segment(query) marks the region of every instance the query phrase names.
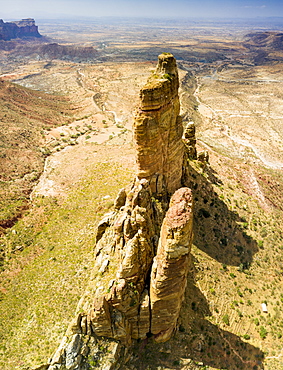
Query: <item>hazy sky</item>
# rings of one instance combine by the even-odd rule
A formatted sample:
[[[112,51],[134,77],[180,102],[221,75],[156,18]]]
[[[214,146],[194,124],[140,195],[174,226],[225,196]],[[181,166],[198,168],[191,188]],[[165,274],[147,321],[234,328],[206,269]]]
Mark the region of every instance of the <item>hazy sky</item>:
[[[258,17],[283,16],[283,0],[0,0],[0,18],[8,19],[32,17],[37,18],[56,18],[63,15],[68,16],[87,16],[91,17],[112,16],[170,17]]]

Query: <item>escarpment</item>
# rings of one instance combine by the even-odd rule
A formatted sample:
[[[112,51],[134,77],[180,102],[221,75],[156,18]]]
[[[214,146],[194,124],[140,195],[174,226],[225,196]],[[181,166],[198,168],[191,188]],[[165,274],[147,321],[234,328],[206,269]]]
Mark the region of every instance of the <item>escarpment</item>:
[[[41,37],[41,36],[38,31],[38,26],[35,25],[35,21],[31,18],[26,18],[28,19],[23,19],[19,21],[9,22],[4,22],[1,18],[0,21],[0,40],[4,40],[5,41],[17,38],[32,37]]]
[[[186,285],[186,279],[189,268],[192,233],[193,207],[191,189],[182,186],[184,167],[185,146],[182,141],[183,128],[179,112],[180,106],[178,94],[178,73],[175,58],[170,54],[161,54],[157,67],[140,94],[140,105],[135,115],[134,134],[137,156],[138,172],[132,184],[127,188],[120,191],[115,202],[113,211],[105,216],[98,225],[95,250],[96,260],[91,279],[84,296],[81,300],[75,318],[71,324],[61,345],[51,360],[48,370],[63,369],[90,369],[89,360],[99,361],[103,369],[119,369],[123,352],[134,340],[143,339],[153,335],[156,341],[162,342],[170,339],[176,327]],[[103,353],[95,349],[102,340],[107,351]]]

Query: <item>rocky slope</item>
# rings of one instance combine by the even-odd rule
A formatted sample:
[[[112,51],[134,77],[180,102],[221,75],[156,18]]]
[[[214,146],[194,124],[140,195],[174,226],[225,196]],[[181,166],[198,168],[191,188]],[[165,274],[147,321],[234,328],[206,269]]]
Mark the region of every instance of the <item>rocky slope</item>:
[[[3,230],[1,228],[11,227],[20,216],[27,205],[29,195],[44,166],[44,159],[49,152],[45,145],[44,131],[58,125],[65,123],[73,114],[69,100],[65,98],[28,89],[0,79],[0,127],[1,131],[0,138],[1,142],[0,153],[0,178],[1,184],[0,193],[1,199],[0,203],[1,207],[0,218],[0,235]]]
[[[246,40],[246,45],[250,47],[261,48],[266,48],[278,50],[282,50],[283,48],[283,36],[282,32],[272,32],[268,31],[266,32],[258,32],[250,33],[245,36]]]
[[[283,55],[282,56],[283,44],[283,36],[282,32],[275,32],[268,31],[264,32],[255,32],[247,34],[244,39],[243,46],[247,48],[250,52],[254,54],[254,58],[253,58],[255,65],[262,65],[267,64],[271,62],[275,62],[282,61]]]
[[[87,47],[88,46],[63,45],[56,43],[35,43],[31,44],[18,44],[14,49],[11,54],[11,56],[17,59],[22,58],[20,57],[36,58],[40,60],[51,60],[55,59],[64,60],[69,60],[77,62],[84,61],[94,60],[99,54],[97,50],[91,46]]]
[[[141,92],[140,106],[136,114],[134,129],[137,152],[138,174],[132,185],[127,189],[122,189],[115,202],[114,211],[104,217],[98,226],[95,246],[96,260],[91,281],[79,305],[77,315],[71,324],[63,341],[51,361],[49,370],[69,368],[90,369],[90,362],[98,362],[106,369],[117,369],[123,362],[122,355],[133,341],[139,339],[143,340],[152,334],[157,342],[166,342],[175,330],[186,286],[192,240],[193,205],[191,190],[182,186],[184,171],[185,146],[182,142],[182,123],[179,116],[178,73],[175,58],[170,54],[161,54],[155,72]],[[98,343],[106,337],[111,356],[97,353]],[[159,155],[159,163],[144,159],[148,153],[154,158],[153,153]],[[169,204],[170,195],[175,192]]]

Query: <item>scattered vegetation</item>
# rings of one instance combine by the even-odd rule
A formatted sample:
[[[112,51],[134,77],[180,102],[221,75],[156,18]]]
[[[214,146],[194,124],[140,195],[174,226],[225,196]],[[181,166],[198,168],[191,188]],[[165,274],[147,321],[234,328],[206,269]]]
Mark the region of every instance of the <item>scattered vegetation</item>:
[[[89,170],[89,174],[76,186],[63,203],[51,198],[38,198],[29,213],[21,220],[2,238],[2,242],[8,250],[1,278],[0,327],[0,369],[10,369],[25,366],[33,366],[46,361],[51,355],[64,333],[87,283],[92,266],[95,231],[96,226],[102,215],[109,211],[120,188],[129,183],[131,176],[129,171],[115,163],[99,163]]]
[[[44,130],[48,130],[53,127],[60,125],[67,119],[72,120],[72,108],[70,102],[67,98],[62,97],[31,90],[11,83],[0,80],[0,131],[2,132],[0,154],[1,159],[0,164],[0,234],[4,229],[14,224],[28,206],[28,197],[31,190],[43,169],[44,160],[50,153],[50,149],[46,147],[41,147]]]
[[[192,369],[256,369],[265,356],[266,369],[281,370],[282,333],[283,329],[282,304],[282,264],[283,236],[279,226],[282,221],[282,176],[279,171],[260,167],[259,162],[252,150],[236,146],[235,154],[225,147],[233,123],[219,113],[206,121],[202,120],[194,93],[197,83],[188,73],[183,81],[183,91],[190,92],[191,102],[182,101],[183,110],[198,124],[198,138],[207,146],[212,148],[210,166],[203,166],[196,161],[191,163],[191,184],[194,190],[196,215],[192,256],[193,265],[182,310],[179,329],[169,343],[157,345],[150,337],[137,349],[136,358],[149,368],[159,364],[178,368],[187,366]],[[3,266],[0,310],[1,366],[8,369],[32,366],[49,357],[63,333],[83,290],[91,268],[94,231],[97,220],[111,207],[114,195],[123,184],[115,182],[124,171],[117,169],[119,175],[107,165],[101,164],[89,178],[82,181],[64,203],[39,198],[32,211],[0,240],[7,257]],[[218,112],[224,109],[229,98],[229,118],[233,109],[248,109],[249,100],[244,96],[261,96],[261,91],[252,81],[243,81],[243,76],[255,79],[266,74],[269,66],[244,69],[239,59],[230,83],[206,78],[213,91],[200,86],[202,102],[209,105],[212,98],[218,105]],[[17,216],[25,209],[26,199],[16,187],[16,182],[1,178],[1,186],[8,201],[0,208],[4,210],[2,219],[17,221]],[[216,66],[218,75],[223,67],[222,79],[231,73],[232,66],[206,63],[217,58],[210,43],[204,53],[205,62],[198,75],[209,76]],[[268,108],[272,113],[282,98],[281,87],[269,89],[268,82],[260,84],[274,97],[269,98]],[[69,136],[65,135],[66,143],[62,140],[51,148],[41,148],[40,159],[68,144]],[[249,117],[238,121],[241,130],[245,127],[254,128]],[[263,197],[257,195],[250,179],[251,169]],[[72,140],[86,133],[91,128],[82,128],[78,125]],[[40,134],[41,139],[49,132],[51,124],[47,120]],[[1,164],[13,156],[1,149],[0,154]],[[254,112],[263,107],[264,102],[259,100],[252,102]],[[43,159],[32,173],[35,182],[38,177]],[[263,313],[260,304],[264,301],[268,304],[268,313]],[[280,67],[272,66],[270,70],[275,77]],[[98,366],[94,358],[90,357],[91,366]],[[277,132],[272,125],[273,121],[269,120],[269,129]],[[11,137],[20,139],[19,133],[13,132]],[[110,200],[103,200],[104,195],[112,194]],[[106,129],[110,123],[105,120],[101,122]],[[68,123],[68,111],[64,116],[64,123]],[[212,137],[202,134],[207,128]],[[35,120],[28,112],[30,122],[34,124]],[[14,177],[19,168],[13,168]],[[261,113],[256,113],[259,122]],[[105,173],[108,180],[105,187]],[[21,122],[22,116],[15,118]],[[258,141],[263,145],[265,140]]]

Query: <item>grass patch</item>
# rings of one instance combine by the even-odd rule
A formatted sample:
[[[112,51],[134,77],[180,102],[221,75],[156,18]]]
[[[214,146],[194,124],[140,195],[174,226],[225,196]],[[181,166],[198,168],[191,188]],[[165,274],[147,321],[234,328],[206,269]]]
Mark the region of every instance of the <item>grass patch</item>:
[[[5,241],[10,247],[11,252],[9,258],[6,262],[6,270],[2,275],[2,300],[0,304],[0,368],[4,370],[13,369],[23,369],[29,366],[34,366],[47,361],[53,352],[63,336],[67,326],[75,311],[76,306],[86,286],[92,267],[95,228],[102,215],[109,210],[120,188],[130,181],[131,173],[115,163],[100,163],[89,171],[89,175],[82,180],[62,204],[48,198],[37,199],[35,207],[23,220],[19,221],[12,231],[6,236]],[[22,251],[14,252],[21,239],[28,233],[29,242]]]

